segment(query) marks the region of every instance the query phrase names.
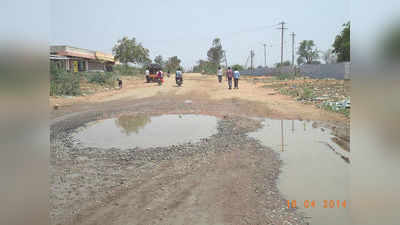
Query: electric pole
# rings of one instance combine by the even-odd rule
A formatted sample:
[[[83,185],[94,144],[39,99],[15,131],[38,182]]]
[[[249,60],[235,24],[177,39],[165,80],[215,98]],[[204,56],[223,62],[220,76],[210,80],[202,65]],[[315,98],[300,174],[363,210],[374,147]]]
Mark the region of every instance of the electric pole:
[[[291,35],[292,37],[292,67],[294,67],[294,55],[295,41],[295,36],[296,36],[294,32],[293,31]]]
[[[266,44],[263,44],[264,48],[264,67],[266,67]]]
[[[251,72],[253,72],[253,60],[254,54],[253,50],[250,50],[251,66]]]
[[[283,64],[283,42],[284,34],[284,30],[288,28],[285,28],[284,26],[286,23],[282,21],[281,23],[278,23],[282,26],[279,28],[277,28],[281,30],[281,67]]]
[[[226,68],[228,68],[227,60],[226,56],[226,52],[224,50],[223,54],[224,52],[224,57]]]

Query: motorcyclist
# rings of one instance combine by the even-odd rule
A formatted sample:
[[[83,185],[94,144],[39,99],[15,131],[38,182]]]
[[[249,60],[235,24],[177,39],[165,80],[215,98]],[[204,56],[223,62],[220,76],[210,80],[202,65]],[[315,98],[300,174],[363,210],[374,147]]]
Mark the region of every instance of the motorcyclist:
[[[160,86],[163,82],[163,75],[161,70],[157,72],[157,76],[159,84]]]
[[[176,71],[176,81],[177,85],[179,80],[180,81],[182,85],[183,81],[183,78],[181,68],[178,68]]]

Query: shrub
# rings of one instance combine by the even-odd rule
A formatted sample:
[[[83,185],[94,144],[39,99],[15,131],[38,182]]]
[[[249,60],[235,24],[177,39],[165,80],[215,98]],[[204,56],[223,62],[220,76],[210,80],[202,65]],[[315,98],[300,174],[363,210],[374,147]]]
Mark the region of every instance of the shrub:
[[[288,74],[280,74],[276,76],[276,79],[279,80],[290,80],[294,79],[294,75]]]
[[[302,98],[305,99],[310,99],[313,95],[313,93],[311,89],[306,87],[304,88],[303,89]]]
[[[60,95],[70,95],[74,96],[79,95],[81,94],[80,87],[80,76],[76,74],[70,73],[52,68],[50,70],[50,94],[51,96]]]
[[[116,74],[113,72],[93,72],[91,73],[82,73],[83,77],[84,75],[85,77],[89,83],[93,83],[98,84],[104,86],[110,86],[114,87],[114,85],[116,78]]]

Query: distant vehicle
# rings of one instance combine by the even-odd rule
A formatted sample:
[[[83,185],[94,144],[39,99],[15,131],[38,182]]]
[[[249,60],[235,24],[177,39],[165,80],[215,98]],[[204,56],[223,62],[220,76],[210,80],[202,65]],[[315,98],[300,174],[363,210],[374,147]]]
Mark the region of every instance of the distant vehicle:
[[[150,64],[147,68],[149,71],[149,75],[146,75],[146,79],[147,83],[153,82],[157,82],[157,83],[159,82],[158,71],[161,71],[162,69],[161,65],[157,64]]]

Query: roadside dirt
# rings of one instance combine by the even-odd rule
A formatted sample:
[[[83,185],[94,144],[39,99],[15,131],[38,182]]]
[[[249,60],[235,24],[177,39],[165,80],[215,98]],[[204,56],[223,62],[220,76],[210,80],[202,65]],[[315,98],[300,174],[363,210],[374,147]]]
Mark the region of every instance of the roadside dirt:
[[[117,100],[136,100],[158,96],[177,97],[189,99],[195,98],[200,100],[215,101],[241,101],[256,105],[259,111],[266,111],[273,112],[283,119],[300,119],[324,121],[328,121],[342,123],[347,123],[348,119],[344,116],[340,114],[323,110],[311,105],[305,105],[300,103],[288,96],[282,95],[273,90],[273,88],[265,88],[266,83],[253,82],[253,78],[249,77],[240,80],[238,90],[228,90],[226,80],[218,84],[216,76],[195,74],[185,74],[183,87],[179,88],[175,85],[175,80],[173,76],[165,79],[165,83],[161,86],[155,83],[145,83],[143,77],[123,77],[124,87],[120,90],[111,90],[98,92],[92,95],[67,98],[63,97],[50,97],[50,106],[58,105],[61,109],[68,106],[75,107],[75,111],[79,111],[79,106],[84,109],[89,104],[95,104],[104,103]],[[52,115],[60,115],[60,109]]]
[[[276,183],[281,163],[276,152],[260,144],[257,140],[248,137],[247,133],[258,129],[261,125],[260,121],[252,117],[313,120],[334,128],[339,138],[347,140],[348,121],[344,116],[299,103],[270,89],[265,88],[249,79],[242,79],[239,84],[240,90],[228,90],[225,82],[219,85],[215,76],[204,76],[197,74],[185,74],[183,87],[176,87],[173,76],[162,85],[144,83],[142,79],[132,78],[124,80],[124,89],[94,93],[94,95],[69,98],[50,98],[50,105],[58,105],[60,109],[52,111],[51,135],[50,190],[50,216],[52,224],[102,225],[197,224],[306,224],[304,216],[296,210],[287,208],[286,201],[277,188]],[[107,149],[77,146],[71,135],[74,130],[88,122],[127,114],[143,114],[150,115],[173,114],[207,114],[220,118],[218,125],[218,133],[197,143],[145,149]]]

